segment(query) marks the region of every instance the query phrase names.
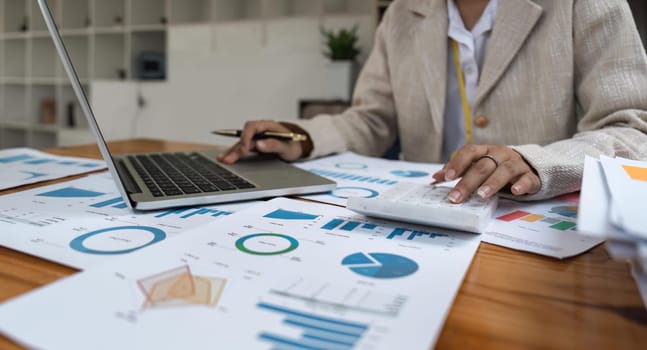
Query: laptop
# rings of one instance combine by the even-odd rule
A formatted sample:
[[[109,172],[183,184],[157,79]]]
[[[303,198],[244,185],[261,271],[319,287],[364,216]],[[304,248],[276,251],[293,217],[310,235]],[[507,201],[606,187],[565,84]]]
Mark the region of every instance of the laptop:
[[[288,195],[299,195],[331,191],[336,187],[335,182],[308,172],[268,155],[254,155],[247,157],[233,165],[221,164],[215,160],[219,150],[184,152],[173,152],[112,155],[106,143],[75,70],[46,0],[38,0],[39,6],[52,39],[82,110],[95,137],[101,153],[104,158],[122,196],[132,209],[141,210],[151,210],[184,206],[194,206]]]

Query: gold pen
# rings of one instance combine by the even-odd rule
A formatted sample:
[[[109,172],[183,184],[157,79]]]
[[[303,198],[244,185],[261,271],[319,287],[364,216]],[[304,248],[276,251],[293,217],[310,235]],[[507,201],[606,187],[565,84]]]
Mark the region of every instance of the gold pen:
[[[266,131],[264,132],[255,134],[253,138],[254,140],[258,140],[270,138],[276,139],[284,141],[307,141],[308,139],[307,135],[297,133],[287,132],[289,133],[282,132]],[[236,137],[240,137],[242,133],[242,130],[236,129],[219,129],[221,130],[212,131],[212,133],[223,136]]]

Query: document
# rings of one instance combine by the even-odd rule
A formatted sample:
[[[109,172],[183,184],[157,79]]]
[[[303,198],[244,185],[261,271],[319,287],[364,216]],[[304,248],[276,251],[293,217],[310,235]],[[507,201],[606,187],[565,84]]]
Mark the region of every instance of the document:
[[[603,156],[599,159],[604,172],[607,187],[611,198],[610,215],[610,219],[613,225],[628,233],[636,236],[647,241],[647,215],[645,215],[645,200],[647,197],[647,162],[630,160],[619,158],[611,158]]]
[[[127,208],[112,179],[105,174],[98,174],[75,180],[6,195],[0,197],[0,245],[76,268],[83,269],[158,243],[181,233],[191,228],[213,221],[254,204],[254,202],[167,210],[154,212],[134,212]]]
[[[49,180],[56,179],[102,169],[106,168],[105,162],[101,160],[82,158],[58,156],[27,148],[13,148],[9,149],[0,150],[0,190],[39,182]]]
[[[459,287],[479,244],[479,236],[364,218],[346,209],[321,204],[278,198],[251,207],[189,231],[181,236],[91,269],[0,305],[0,331],[27,346],[52,350],[97,349],[200,349],[204,348],[245,349],[309,348],[326,349],[427,349],[433,346]]]
[[[303,196],[301,197],[322,202],[345,206],[348,197],[374,198],[378,196],[400,182],[406,182],[420,184],[430,184],[435,180],[430,176],[443,167],[439,164],[417,163],[412,162],[388,160],[380,158],[361,156],[351,152],[309,161],[294,164],[303,169],[337,182],[338,186],[335,190],[326,194]]]
[[[582,202],[581,214],[578,219],[578,230],[583,234],[599,239],[608,239],[606,246],[607,250],[614,259],[631,262],[632,274],[647,306],[647,240],[638,235],[626,231],[623,226],[614,222],[613,206],[618,205],[617,199],[612,198],[623,191],[621,183],[628,180],[622,178],[622,174],[617,173],[614,168],[620,164],[633,166],[638,164],[622,159],[614,160],[609,158],[598,160],[587,156],[585,160],[582,187]],[[644,207],[640,206],[642,210],[639,214],[634,213],[627,217],[630,220],[640,220],[644,215]],[[619,190],[613,190],[614,186],[620,186]],[[611,185],[619,180],[620,184]],[[638,218],[631,217],[634,215],[642,216]],[[630,202],[618,204],[620,205],[631,203]],[[607,166],[611,170],[607,173]],[[635,193],[641,193],[638,189]],[[636,173],[632,172],[635,178]],[[625,194],[626,197],[632,194]],[[621,170],[625,170],[622,165]]]
[[[485,242],[510,248],[563,259],[580,254],[603,242],[602,238],[591,237],[578,234],[577,229],[577,218],[579,211],[579,194],[570,194],[550,200],[535,202],[518,202],[504,199],[500,199],[498,208],[490,225],[485,231],[482,238]]]

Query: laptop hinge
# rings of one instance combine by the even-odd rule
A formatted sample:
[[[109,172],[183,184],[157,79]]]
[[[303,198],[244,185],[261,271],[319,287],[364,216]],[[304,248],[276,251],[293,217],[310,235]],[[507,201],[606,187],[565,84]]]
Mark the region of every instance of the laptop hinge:
[[[120,178],[125,188],[128,193],[142,193],[141,189],[134,180],[126,165],[124,161],[120,159],[115,160],[116,164],[116,168]]]

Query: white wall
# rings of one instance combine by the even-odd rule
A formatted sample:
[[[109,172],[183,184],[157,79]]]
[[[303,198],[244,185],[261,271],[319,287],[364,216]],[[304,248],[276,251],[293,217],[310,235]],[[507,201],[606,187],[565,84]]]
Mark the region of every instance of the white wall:
[[[151,137],[204,143],[227,144],[234,140],[211,135],[209,131],[219,128],[240,128],[246,121],[260,118],[283,119],[297,119],[298,100],[306,98],[346,99],[349,95],[349,65],[329,62],[322,54],[322,38],[319,32],[320,20],[316,18],[289,18],[269,21],[243,21],[214,25],[196,25],[170,28],[168,35],[168,79],[164,82],[139,83],[135,82],[94,82],[90,90],[93,107],[107,138]],[[371,46],[374,27],[374,16],[338,16],[324,20],[325,28],[350,27],[357,22],[360,26],[361,45],[365,56]],[[139,109],[136,97],[139,93],[147,104]]]

